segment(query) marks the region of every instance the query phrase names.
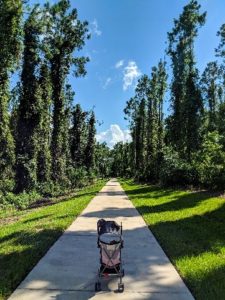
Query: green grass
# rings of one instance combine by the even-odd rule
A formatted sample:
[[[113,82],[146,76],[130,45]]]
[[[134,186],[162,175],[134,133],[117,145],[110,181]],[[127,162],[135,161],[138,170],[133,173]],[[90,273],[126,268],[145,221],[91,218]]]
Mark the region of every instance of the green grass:
[[[11,294],[11,293],[24,278],[27,274],[47,251],[52,244],[56,241],[63,232],[81,212],[86,207],[89,202],[102,187],[105,183],[105,181],[100,181],[92,186],[83,189],[78,192],[76,196],[71,199],[62,201],[53,205],[17,212],[13,211],[11,217],[8,213],[6,218],[5,214],[0,215],[0,299],[4,299]]]
[[[121,180],[122,185],[130,199],[136,207],[143,217],[145,221],[179,272],[196,299],[207,300],[220,300],[225,299],[225,198],[213,196],[206,192],[190,192],[145,185],[139,185],[130,180]]]

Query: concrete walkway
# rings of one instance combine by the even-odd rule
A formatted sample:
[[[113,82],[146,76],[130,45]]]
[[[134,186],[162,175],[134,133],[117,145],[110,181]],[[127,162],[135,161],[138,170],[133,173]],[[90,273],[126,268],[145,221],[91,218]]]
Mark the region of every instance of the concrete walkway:
[[[34,268],[11,296],[9,300],[76,300],[93,299],[97,300],[106,299],[125,299],[134,300],[143,299],[166,300],[193,300],[192,296],[187,288],[139,214],[130,201],[119,184],[116,180],[110,180],[106,185],[90,203],[82,213],[72,224]],[[99,266],[99,250],[96,244],[96,223],[99,218],[113,219],[118,222],[123,222],[124,234],[124,248],[122,252],[123,256],[125,275],[123,279],[125,286],[125,290],[122,294],[117,292],[117,280],[108,280],[103,283],[103,291],[95,294],[94,287],[97,270]]]

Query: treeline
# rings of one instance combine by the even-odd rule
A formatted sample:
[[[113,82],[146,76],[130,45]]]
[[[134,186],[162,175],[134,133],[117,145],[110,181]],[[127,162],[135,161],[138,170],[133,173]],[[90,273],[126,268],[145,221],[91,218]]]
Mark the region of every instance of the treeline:
[[[69,0],[61,0],[52,5],[48,3],[43,6],[37,4],[31,9],[27,6],[27,1],[17,0],[5,0],[0,2],[0,139],[0,204],[7,202],[13,202],[13,193],[17,193],[35,191],[43,195],[53,195],[89,182],[99,171],[95,163],[95,116],[93,111],[87,112],[82,110],[79,104],[73,106],[74,94],[68,80],[68,76],[72,71],[75,77],[86,75],[85,65],[89,57],[77,56],[76,53],[83,48],[87,39],[89,39],[88,25],[87,21],[80,21],[76,9],[71,9]],[[11,91],[12,75],[16,70],[19,75],[17,84]]]
[[[172,64],[168,73],[165,61],[161,60],[156,67],[152,68],[151,76],[143,75],[139,80],[133,97],[128,101],[124,111],[129,123],[132,139],[130,144],[119,144],[115,146],[114,151],[115,162],[119,167],[116,171],[116,176],[133,176],[138,180],[149,182],[161,183],[169,185],[187,185],[202,186],[212,189],[225,189],[225,183],[225,68],[225,24],[222,25],[217,34],[220,40],[219,44],[215,52],[215,61],[209,62],[201,75],[197,69],[194,48],[194,43],[200,29],[206,22],[206,13],[201,13],[200,6],[197,1],[191,0],[184,8],[179,18],[174,20],[174,26],[168,35],[166,54]],[[169,97],[171,114],[167,118],[163,118],[163,104],[165,96]],[[168,85],[168,77],[167,73],[171,74],[171,81]],[[201,49],[204,51],[204,44]]]

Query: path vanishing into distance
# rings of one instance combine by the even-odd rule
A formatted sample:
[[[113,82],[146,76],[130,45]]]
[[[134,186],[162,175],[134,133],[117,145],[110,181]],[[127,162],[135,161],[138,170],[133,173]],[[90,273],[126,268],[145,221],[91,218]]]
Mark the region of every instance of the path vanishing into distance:
[[[52,299],[63,300],[106,299],[124,299],[135,300],[142,299],[165,300],[189,300],[194,299],[177,272],[167,257],[150,231],[142,218],[126,195],[122,188],[116,179],[111,179],[104,187],[92,200],[86,208],[49,250],[10,297],[9,300],[48,300]],[[101,292],[95,293],[94,286],[99,265],[99,250],[97,247],[97,238],[96,225],[99,218],[114,220],[119,223],[123,222],[123,229],[124,247],[122,251],[125,273],[123,280],[125,287],[124,293],[117,293],[117,279],[105,280]]]

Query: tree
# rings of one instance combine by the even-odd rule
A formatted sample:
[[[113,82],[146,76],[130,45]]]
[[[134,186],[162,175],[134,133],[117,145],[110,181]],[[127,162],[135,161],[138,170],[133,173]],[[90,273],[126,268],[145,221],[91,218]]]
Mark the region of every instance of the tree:
[[[92,110],[91,115],[88,124],[88,131],[87,142],[85,150],[85,153],[84,164],[87,169],[88,173],[89,172],[94,169],[95,161],[94,162],[95,144],[95,136],[96,132],[95,127],[95,115],[93,111]]]
[[[167,76],[165,66],[165,62],[160,61],[157,67],[153,67],[152,70],[151,77],[149,81],[149,86],[147,98],[147,135],[147,156],[145,160],[146,170],[146,178],[148,181],[152,180],[157,181],[159,176],[160,166],[162,162],[163,156],[164,131],[163,116],[163,103],[166,90],[167,86]]]
[[[223,85],[221,81],[222,70],[221,69],[216,61],[213,61],[208,63],[202,75],[201,82],[201,87],[203,98],[205,104],[206,110],[208,113],[208,131],[212,131],[217,129],[218,121],[217,119],[218,115],[218,109],[219,105],[222,101],[223,91]]]
[[[50,77],[50,73],[49,66],[45,60],[40,67],[40,75],[38,79],[38,88],[39,96],[41,100],[39,110],[40,108],[40,115],[39,124],[37,130],[38,133],[37,138],[38,143],[37,148],[37,178],[38,182],[43,182],[41,183],[49,182],[50,178],[51,170],[51,154],[50,150],[51,124],[51,117],[50,113],[51,101],[51,95],[52,91]]]
[[[12,1],[8,0],[0,1],[0,42],[1,46],[0,49],[0,168],[1,178],[7,178],[12,176],[12,169],[14,162],[15,158],[14,147],[14,143],[12,135],[10,130],[9,123],[8,105],[9,99],[9,78],[10,72],[14,71],[16,67],[20,57],[21,50],[21,46],[22,26],[21,27],[22,15],[23,1],[19,0]]]
[[[87,127],[86,122],[87,112],[83,111],[81,107],[78,103],[74,108],[73,112],[72,113],[72,127],[70,131],[70,146],[72,163],[75,168],[77,168],[83,166],[84,162],[84,148],[86,144],[86,135]]]
[[[117,142],[119,143],[116,143],[111,151],[110,156],[112,161],[111,162],[111,174],[112,176],[129,177],[133,175],[133,173],[131,173],[131,162],[132,158],[131,153],[131,144],[127,142],[125,143],[121,142]]]
[[[134,159],[132,168],[137,178],[142,177],[143,179],[144,173],[144,160],[146,148],[146,105],[148,89],[148,75],[143,75],[138,81],[137,86],[135,90],[135,96],[128,101],[126,106],[124,110],[126,116],[129,120],[129,125],[131,133],[132,139],[132,145],[133,151],[132,149]]]
[[[95,167],[97,175],[102,177],[103,178],[110,176],[112,159],[111,158],[111,152],[109,148],[105,142],[103,143],[96,143],[95,148]]]
[[[136,159],[135,163],[136,175],[137,178],[144,178],[145,161],[146,141],[146,105],[148,90],[148,82],[149,80],[147,75],[143,75],[138,81],[137,88],[136,86],[135,93],[135,98],[138,104],[138,107],[136,112],[135,121],[135,141],[134,139],[135,145]]]
[[[198,77],[196,74],[196,70],[192,70],[194,71],[190,73],[186,83],[186,98],[184,104],[184,112],[183,116],[186,117],[184,130],[185,134],[183,138],[185,147],[184,149],[185,157],[190,163],[192,153],[196,152],[200,148],[201,144],[201,127],[203,110],[203,106],[201,92],[198,81]]]
[[[174,149],[178,151],[181,157],[186,157],[190,160],[190,153],[195,150],[198,143],[199,137],[192,135],[191,140],[191,144],[188,135],[193,129],[195,133],[199,131],[198,124],[199,126],[200,113],[202,109],[202,104],[197,82],[198,77],[198,73],[195,67],[194,50],[194,40],[197,36],[199,27],[203,26],[205,22],[206,13],[200,14],[200,6],[197,1],[192,0],[184,7],[183,11],[178,20],[174,20],[174,27],[168,35],[169,46],[167,52],[171,58],[173,73],[173,77],[171,87],[171,101],[172,115],[170,121],[171,129],[171,143]]]
[[[225,58],[225,24],[223,24],[217,34],[220,38],[221,39],[218,47],[216,50],[217,57],[218,56],[222,58]]]
[[[47,12],[46,15],[49,21],[48,32],[44,42],[47,46],[45,50],[48,58],[50,62],[52,87],[53,111],[53,126],[51,150],[52,154],[52,178],[57,182],[65,178],[66,166],[66,154],[63,147],[65,123],[66,122],[65,113],[65,97],[64,90],[66,78],[73,66],[75,67],[74,72],[75,76],[84,76],[86,72],[84,66],[88,59],[85,57],[74,57],[74,51],[82,49],[85,43],[85,39],[89,37],[88,34],[87,22],[82,22],[78,19],[77,10],[75,9],[70,10],[70,0],[61,0],[52,6],[46,5],[45,7]]]
[[[38,93],[38,84],[37,71],[39,66],[40,58],[39,53],[40,49],[39,44],[40,42],[39,37],[42,31],[42,24],[38,19],[39,11],[39,7],[37,4],[24,24],[24,45],[23,62],[21,78],[21,92],[18,110],[17,136],[16,145],[16,153],[17,157],[16,168],[16,188],[17,192],[34,188],[37,180],[37,164],[38,132],[38,127],[41,121],[41,99]]]

